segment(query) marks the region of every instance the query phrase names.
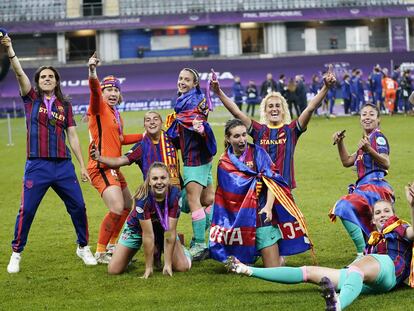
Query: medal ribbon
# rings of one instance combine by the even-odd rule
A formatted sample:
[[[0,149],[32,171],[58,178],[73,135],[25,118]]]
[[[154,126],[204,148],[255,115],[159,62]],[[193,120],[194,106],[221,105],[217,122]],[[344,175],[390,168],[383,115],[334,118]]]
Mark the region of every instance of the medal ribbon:
[[[56,100],[56,96],[54,95],[52,95],[49,100],[46,96],[44,96],[43,101],[47,109],[48,117],[50,119],[52,119],[53,118],[52,113],[52,106],[55,100]]]
[[[160,222],[165,231],[168,231],[169,229],[168,206],[168,193],[167,193],[165,198],[164,209],[164,216],[163,218],[162,213],[159,205],[157,201],[155,199],[155,208],[160,220]]]

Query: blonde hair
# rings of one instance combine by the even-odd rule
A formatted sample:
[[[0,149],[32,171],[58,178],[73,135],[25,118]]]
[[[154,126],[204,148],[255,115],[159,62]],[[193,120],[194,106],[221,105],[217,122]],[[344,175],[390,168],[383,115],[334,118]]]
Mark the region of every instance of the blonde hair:
[[[264,98],[263,99],[260,104],[260,123],[264,124],[268,124],[269,120],[267,118],[265,111],[267,103],[269,99],[274,98],[279,99],[281,103],[283,112],[283,118],[282,123],[285,124],[289,124],[291,121],[291,117],[286,100],[281,94],[280,92],[271,92]]]
[[[160,168],[164,169],[167,173],[169,178],[171,177],[170,174],[168,167],[164,163],[160,162],[156,162],[152,163],[148,170],[146,178],[143,184],[138,187],[134,195],[133,194],[133,199],[142,199],[148,197],[150,190],[149,181],[150,183],[150,176],[152,169],[156,168]]]

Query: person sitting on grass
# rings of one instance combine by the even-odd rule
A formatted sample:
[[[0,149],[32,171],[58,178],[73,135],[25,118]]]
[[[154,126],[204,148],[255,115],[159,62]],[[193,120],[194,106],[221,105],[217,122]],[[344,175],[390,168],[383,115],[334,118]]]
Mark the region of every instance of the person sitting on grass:
[[[326,310],[332,311],[346,309],[361,293],[374,294],[385,293],[406,282],[414,288],[414,264],[412,256],[413,252],[414,231],[413,226],[396,217],[392,201],[378,200],[372,208],[372,222],[378,231],[372,231],[365,256],[344,269],[335,269],[317,266],[262,268],[250,267],[241,263],[236,257],[228,257],[227,267],[233,272],[274,282],[286,284],[296,284],[306,282],[320,284],[322,295],[326,302]],[[414,181],[404,188],[411,211],[411,222],[414,223]]]
[[[358,178],[354,185],[349,186],[349,193],[336,202],[334,206],[329,213],[330,219],[335,222],[336,216],[340,218],[345,228],[352,240],[357,250],[357,258],[361,257],[366,244],[365,237],[368,237],[375,228],[371,221],[371,211],[370,206],[379,199],[390,201],[394,201],[394,192],[392,188],[384,178],[386,175],[390,166],[389,149],[388,141],[379,128],[380,121],[379,110],[377,106],[370,104],[365,104],[360,111],[360,123],[363,130],[363,136],[358,144],[358,150],[350,155],[347,150],[344,143],[345,133],[344,131],[334,133],[333,140],[337,146],[341,162],[344,167],[349,167],[354,166],[357,172]]]
[[[176,229],[180,211],[179,203],[181,194],[178,188],[171,185],[170,174],[166,164],[159,162],[154,162],[150,167],[146,178],[144,184],[140,186],[134,196],[135,202],[135,206],[129,215],[127,219],[117,245],[108,266],[108,274],[119,274],[123,273],[134,256],[143,245],[145,261],[145,271],[142,278],[146,279],[153,274],[154,258],[154,251],[155,247],[164,251],[164,261],[163,274],[172,276],[173,270],[181,272],[188,271],[191,267],[191,256],[188,251],[182,245],[177,236]],[[161,240],[156,238],[162,236]]]

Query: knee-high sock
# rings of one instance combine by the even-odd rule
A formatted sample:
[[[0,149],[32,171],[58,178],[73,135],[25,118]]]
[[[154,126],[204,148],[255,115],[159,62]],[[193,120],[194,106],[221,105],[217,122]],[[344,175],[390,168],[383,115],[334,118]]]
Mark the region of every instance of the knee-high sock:
[[[203,208],[201,208],[191,213],[193,214],[191,215],[192,219],[192,224],[194,240],[197,243],[204,243],[205,241],[206,218],[206,215]]]
[[[348,269],[346,277],[341,287],[339,298],[341,309],[343,309],[350,305],[360,294],[362,290],[363,284],[364,273],[358,267],[352,266]]]
[[[119,221],[110,238],[109,244],[116,244],[119,236],[119,234],[130,212],[130,210],[126,209],[124,209],[121,215],[121,217]]]
[[[210,226],[211,224],[212,210],[213,206],[212,205],[208,205],[210,206],[207,206],[204,210],[206,217],[206,225],[205,230],[208,231],[209,231]]]
[[[117,226],[121,218],[121,215],[116,214],[112,212],[108,212],[104,218],[101,224],[98,237],[97,249],[96,252],[106,252],[106,247],[110,239],[113,232]]]
[[[262,268],[248,267],[252,272],[251,276],[254,277],[273,282],[281,283],[286,284],[295,284],[299,283],[306,282],[306,267],[295,268],[293,267],[286,267],[266,268]]]
[[[352,240],[357,250],[357,253],[363,253],[366,244],[365,241],[361,228],[355,224],[349,221],[345,220],[341,218],[341,220],[345,228]]]

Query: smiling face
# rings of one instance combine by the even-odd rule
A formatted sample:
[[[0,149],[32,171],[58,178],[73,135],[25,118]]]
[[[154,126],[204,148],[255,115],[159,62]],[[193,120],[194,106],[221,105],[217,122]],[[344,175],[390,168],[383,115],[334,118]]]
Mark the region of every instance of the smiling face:
[[[231,145],[233,149],[233,153],[237,156],[238,156],[242,155],[245,150],[247,146],[247,130],[245,126],[243,125],[239,125],[234,127],[229,130],[229,134],[225,137],[226,141]]]
[[[144,117],[144,126],[146,133],[148,133],[151,137],[155,138],[160,134],[162,125],[162,120],[159,114],[155,112],[147,112]]]
[[[113,106],[119,103],[120,99],[120,91],[117,87],[111,86],[110,87],[106,87],[102,90],[102,94],[104,101],[108,103],[111,106]]]
[[[393,207],[391,203],[386,201],[380,201],[376,203],[375,202],[373,209],[373,216],[372,221],[375,226],[376,226],[377,230],[381,230],[384,225],[389,218],[395,215],[395,213]]]
[[[189,92],[192,89],[197,86],[196,79],[193,73],[187,70],[182,70],[179,74],[178,80],[177,83],[178,92],[182,94]]]
[[[53,94],[55,88],[57,84],[57,82],[55,74],[51,69],[45,69],[40,72],[39,77],[38,83],[39,87],[44,93],[49,94],[47,95]]]
[[[378,113],[377,109],[371,106],[367,105],[361,109],[360,116],[360,122],[362,127],[366,134],[370,133],[379,126],[380,119]]]
[[[150,170],[149,175],[149,186],[151,190],[151,191],[155,196],[158,199],[164,199],[166,195],[167,192],[170,179],[168,173],[165,168],[159,167],[155,167]]]
[[[277,126],[283,123],[284,116],[285,112],[284,111],[282,102],[280,98],[274,97],[270,97],[266,102],[264,112],[269,125]]]

